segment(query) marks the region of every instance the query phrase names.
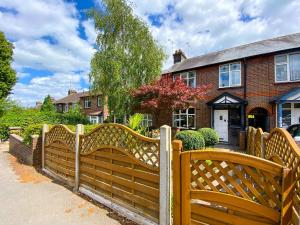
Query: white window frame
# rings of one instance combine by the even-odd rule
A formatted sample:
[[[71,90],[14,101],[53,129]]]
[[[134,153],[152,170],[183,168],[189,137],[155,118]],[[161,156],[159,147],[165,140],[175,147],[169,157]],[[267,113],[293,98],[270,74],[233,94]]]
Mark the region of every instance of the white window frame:
[[[98,124],[99,122],[99,117],[97,116],[89,116],[89,121],[93,124]],[[91,121],[95,121],[95,123],[94,123]]]
[[[186,71],[188,72],[181,73],[177,74],[179,73],[173,75],[173,80],[174,82],[176,78],[175,77],[179,76],[180,79],[182,79],[182,76],[185,75],[187,76],[186,80],[192,79],[193,78],[189,78],[191,72],[192,74],[193,72],[194,78],[194,85],[189,87],[195,88],[197,85],[197,75],[196,71]],[[190,86],[188,85],[189,83],[187,82],[187,86]],[[184,78],[183,80],[185,80]]]
[[[180,112],[183,110],[179,110],[179,113],[177,113],[173,112],[172,119],[172,123],[173,127],[175,127],[181,129],[196,129],[196,108],[192,107],[189,107],[186,111],[185,113]],[[182,115],[186,115],[187,119],[187,124],[189,124],[188,119],[189,115],[193,115],[194,117],[194,126],[192,127],[182,127],[180,123],[180,125],[181,126],[177,127],[175,122],[174,117],[177,116],[181,117]],[[194,114],[190,114],[188,113],[188,109],[189,109],[192,108],[194,109]],[[181,121],[179,122],[181,123]]]
[[[290,83],[295,82],[300,82],[300,78],[299,80],[291,80],[290,77],[290,55],[296,54],[300,54],[300,52],[292,52],[294,53],[283,54],[275,55],[274,58],[274,66],[275,74],[274,72],[275,76],[275,83],[281,83],[292,82]],[[277,81],[277,71],[276,66],[279,65],[284,65],[286,64],[287,66],[287,80],[283,81]],[[287,56],[287,62],[285,63],[276,63],[276,57],[280,57],[278,56]]]
[[[84,100],[84,108],[91,108],[91,98],[89,97],[85,97]],[[90,101],[90,105],[89,107],[89,103]]]
[[[143,114],[142,126],[146,127],[150,127],[153,126],[153,119],[151,114]]]
[[[69,106],[70,105],[66,104],[65,103],[64,112],[68,112],[69,110]]]
[[[97,96],[97,106],[100,107],[101,105],[101,97],[99,96]],[[99,103],[100,103],[100,104],[99,105]]]
[[[241,86],[241,70],[242,72],[241,62],[233,62],[231,63],[223,64],[219,66],[219,88],[226,88],[237,87]],[[233,64],[239,64],[240,66],[240,82],[239,84],[231,85],[232,74],[231,73],[232,69],[231,71],[230,66],[231,65]],[[225,66],[228,65],[229,67],[229,85],[227,86],[221,86],[221,67]],[[235,70],[233,71],[237,71],[239,70]]]

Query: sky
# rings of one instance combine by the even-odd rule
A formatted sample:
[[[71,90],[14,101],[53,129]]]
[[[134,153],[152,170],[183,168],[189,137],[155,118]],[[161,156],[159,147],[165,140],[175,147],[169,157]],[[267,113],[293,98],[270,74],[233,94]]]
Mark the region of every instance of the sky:
[[[10,97],[24,106],[34,106],[36,101],[41,101],[48,94],[57,99],[64,97],[70,88],[78,91],[87,90],[89,86],[88,76],[90,69],[90,61],[95,51],[94,47],[97,34],[94,29],[93,21],[86,16],[86,12],[90,7],[98,7],[100,0],[0,0],[0,29],[14,45],[14,58],[13,67],[17,72],[18,81],[14,88]],[[172,53],[177,49],[182,49],[188,57],[196,56],[247,43],[288,34],[300,32],[300,0],[294,0],[192,0],[133,0],[127,1],[132,5],[134,14],[146,22],[153,36],[163,48],[168,57],[163,64],[163,69],[167,69],[172,63]]]

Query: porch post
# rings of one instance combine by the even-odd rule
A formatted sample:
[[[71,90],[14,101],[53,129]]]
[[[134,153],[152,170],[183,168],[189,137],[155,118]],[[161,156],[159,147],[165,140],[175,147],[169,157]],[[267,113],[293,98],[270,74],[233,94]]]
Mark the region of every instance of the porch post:
[[[76,127],[75,145],[75,182],[73,191],[76,192],[77,192],[79,188],[79,184],[80,168],[80,135],[84,133],[84,126],[82,124],[78,124]]]
[[[170,164],[171,142],[171,129],[169,126],[165,125],[160,128],[160,158],[159,162],[160,176],[160,203],[159,225],[170,225],[171,223],[171,171]]]
[[[282,103],[278,103],[277,108],[278,109],[277,112],[278,116],[277,117],[277,126],[280,128],[282,128]]]

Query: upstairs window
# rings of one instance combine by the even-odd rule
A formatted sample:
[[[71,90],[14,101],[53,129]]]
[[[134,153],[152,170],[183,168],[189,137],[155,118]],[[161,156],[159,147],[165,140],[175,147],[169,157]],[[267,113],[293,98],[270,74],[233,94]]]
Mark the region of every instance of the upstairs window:
[[[97,106],[100,107],[102,106],[101,101],[101,96],[98,96],[97,99]]]
[[[295,53],[297,54],[288,54],[275,56],[275,82],[279,82],[300,81],[300,53]]]
[[[178,128],[185,129],[195,129],[196,125],[196,121],[195,116],[196,118],[196,113],[195,108],[189,108],[185,110],[177,110],[173,112],[173,126]]]
[[[186,85],[192,87],[196,87],[196,73],[193,71],[184,73],[179,74],[175,74],[173,77],[174,82],[177,78],[178,78],[183,80]]]
[[[84,108],[91,108],[91,101],[90,97],[86,97],[84,100]]]
[[[230,63],[232,64],[221,65],[219,69],[219,88],[241,86],[241,64],[239,63]]]

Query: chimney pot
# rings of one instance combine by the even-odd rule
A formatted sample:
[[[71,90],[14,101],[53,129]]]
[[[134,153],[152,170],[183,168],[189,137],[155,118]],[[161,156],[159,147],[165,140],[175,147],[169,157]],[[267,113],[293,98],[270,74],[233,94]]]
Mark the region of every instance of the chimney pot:
[[[184,53],[180,48],[178,51],[177,49],[173,55],[174,64],[181,62],[186,59],[187,59],[186,55]]]

